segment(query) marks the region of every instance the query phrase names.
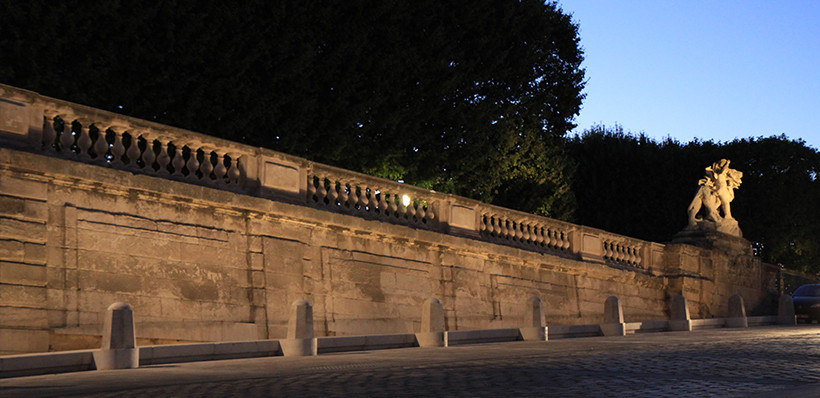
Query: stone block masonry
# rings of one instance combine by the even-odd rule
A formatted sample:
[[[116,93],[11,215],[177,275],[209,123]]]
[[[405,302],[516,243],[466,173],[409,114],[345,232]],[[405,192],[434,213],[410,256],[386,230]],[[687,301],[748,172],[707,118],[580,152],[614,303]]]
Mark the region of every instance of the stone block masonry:
[[[0,354],[100,348],[101,325],[110,302],[128,302],[137,315],[135,327],[137,345],[286,338],[290,304],[302,299],[311,302],[316,337],[420,333],[419,307],[431,296],[440,300],[447,331],[520,328],[528,314],[522,303],[539,296],[547,326],[603,323],[601,305],[609,296],[618,296],[626,322],[669,319],[671,297],[681,294],[686,298],[693,318],[726,317],[730,295],[740,292],[750,315],[757,315],[770,301],[769,287],[777,269],[748,256],[683,244],[655,244],[330,167],[287,155],[64,102],[0,84],[0,97],[19,105],[0,109],[0,120],[13,120],[14,132],[0,126]],[[150,143],[152,150],[130,144],[133,136]]]

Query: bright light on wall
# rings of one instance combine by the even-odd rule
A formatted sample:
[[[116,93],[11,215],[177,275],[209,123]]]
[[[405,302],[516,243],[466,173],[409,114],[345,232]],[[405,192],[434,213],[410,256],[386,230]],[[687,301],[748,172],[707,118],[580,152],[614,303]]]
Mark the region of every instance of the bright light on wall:
[[[408,207],[409,206],[411,202],[411,198],[407,195],[403,195],[402,198],[402,203],[404,207]]]

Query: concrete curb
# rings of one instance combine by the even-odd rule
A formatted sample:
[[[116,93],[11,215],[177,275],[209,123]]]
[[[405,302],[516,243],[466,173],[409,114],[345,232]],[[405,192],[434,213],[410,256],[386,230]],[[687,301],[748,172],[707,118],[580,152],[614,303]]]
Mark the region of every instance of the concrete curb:
[[[251,341],[149,346],[138,347],[140,366],[160,364],[274,356],[283,356],[279,339]],[[0,357],[0,378],[16,377],[92,370],[96,369],[93,357],[94,350],[55,352],[7,356]],[[416,334],[385,334],[377,335],[327,337],[316,338],[318,353],[325,353],[419,347]],[[446,346],[500,342],[519,341],[523,339],[519,328],[503,329],[460,330],[444,332]],[[547,330],[549,340],[555,339],[599,336],[603,335],[601,324],[549,326]],[[625,323],[627,334],[669,331],[669,320],[650,321]],[[724,328],[727,323],[727,318],[691,320],[693,329]],[[760,326],[777,325],[777,316],[748,317],[748,326]]]

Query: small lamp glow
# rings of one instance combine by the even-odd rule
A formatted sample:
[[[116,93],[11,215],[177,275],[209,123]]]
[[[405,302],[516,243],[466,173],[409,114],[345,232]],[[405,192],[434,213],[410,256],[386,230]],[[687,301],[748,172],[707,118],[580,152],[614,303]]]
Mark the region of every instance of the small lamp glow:
[[[404,207],[408,207],[409,206],[411,202],[411,198],[407,195],[403,195],[402,198],[402,203]]]

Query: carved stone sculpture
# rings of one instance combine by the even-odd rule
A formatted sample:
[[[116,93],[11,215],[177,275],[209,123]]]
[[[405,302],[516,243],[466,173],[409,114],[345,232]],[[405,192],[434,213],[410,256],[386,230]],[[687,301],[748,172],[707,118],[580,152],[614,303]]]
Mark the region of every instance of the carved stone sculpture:
[[[743,173],[729,167],[730,161],[725,159],[721,159],[705,169],[707,175],[699,181],[699,188],[688,209],[688,215],[689,221],[687,229],[699,229],[712,230],[740,237],[742,236],[737,222],[731,215],[730,203],[734,197],[734,190],[740,186]]]

